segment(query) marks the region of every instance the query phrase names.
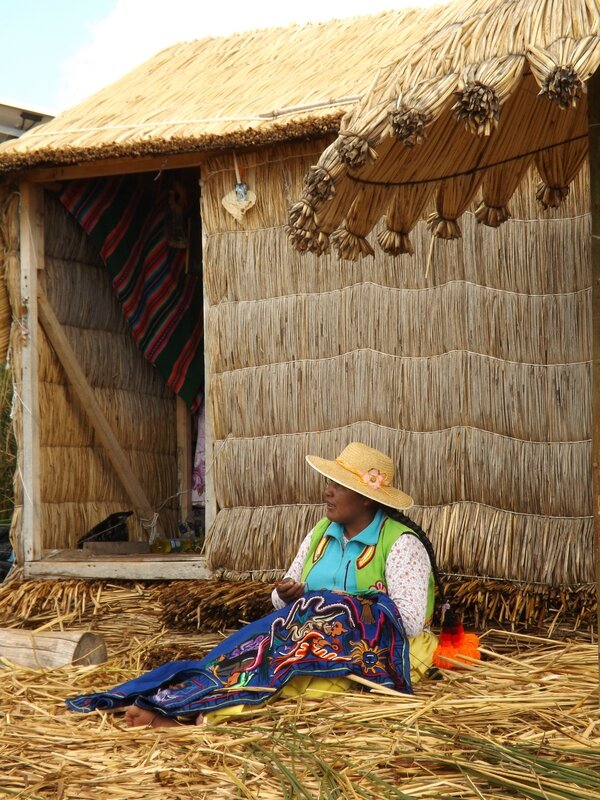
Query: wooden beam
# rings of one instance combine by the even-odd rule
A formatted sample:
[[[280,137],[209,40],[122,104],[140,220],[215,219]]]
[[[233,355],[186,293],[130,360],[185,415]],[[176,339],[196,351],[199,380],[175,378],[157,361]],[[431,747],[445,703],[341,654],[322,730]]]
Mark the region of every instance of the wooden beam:
[[[135,580],[208,580],[212,578],[212,574],[208,568],[204,557],[172,554],[154,554],[139,556],[83,556],[81,551],[70,551],[62,558],[60,553],[51,558],[24,565],[24,577],[29,578],[91,578]],[[79,554],[77,560],[70,557],[73,552]]]
[[[210,152],[197,152],[179,153],[147,157],[131,158],[126,157],[105,159],[67,166],[33,169],[23,173],[23,179],[36,183],[52,183],[58,181],[148,172],[191,167],[198,167]]]
[[[21,305],[24,310],[20,323],[21,333],[21,376],[20,396],[22,407],[22,431],[21,464],[23,488],[23,507],[20,545],[17,550],[18,563],[38,560],[42,554],[42,535],[40,523],[40,455],[39,428],[38,351],[38,308],[37,303],[38,281],[38,269],[44,268],[44,193],[42,187],[21,183],[20,188],[20,237],[21,249],[20,282]]]
[[[210,386],[210,375],[209,360],[206,356],[205,363],[204,398],[205,408],[205,495],[205,529],[207,533],[216,518],[218,512],[214,482],[214,462],[215,458],[213,434],[213,425],[211,407],[209,400]],[[205,353],[209,352],[208,344],[211,333],[208,327],[208,303],[205,293],[204,298],[204,329]],[[203,260],[206,254],[203,253]]]
[[[188,406],[181,398],[177,397],[176,402],[177,461],[180,520],[186,520],[192,515],[192,475],[193,471],[192,450],[192,433],[191,418]]]
[[[598,651],[600,665],[600,70],[597,70],[588,85],[590,191],[591,195],[592,237],[591,250],[592,272],[592,318],[593,322],[592,369],[592,399],[593,417],[592,440],[592,470],[594,509],[594,530],[595,562],[598,604]]]
[[[110,461],[138,515],[149,522],[154,516],[154,511],[141,485],[132,470],[129,462],[110,426],[79,363],[62,327],[44,293],[40,290],[38,298],[39,317],[48,338],[58,357],[83,410],[86,414],[98,437]]]
[[[202,166],[208,158],[242,150],[251,152],[263,150],[273,146],[273,142],[265,141],[252,144],[242,145],[226,144],[221,147],[209,147],[193,151],[134,157],[128,155],[81,162],[76,164],[64,166],[29,168],[13,173],[12,178],[25,180],[36,183],[51,184],[58,181],[148,172]],[[303,141],[309,139],[318,140],[325,136],[329,136],[329,141],[333,141],[338,126],[333,126],[327,131],[319,130],[298,138]]]

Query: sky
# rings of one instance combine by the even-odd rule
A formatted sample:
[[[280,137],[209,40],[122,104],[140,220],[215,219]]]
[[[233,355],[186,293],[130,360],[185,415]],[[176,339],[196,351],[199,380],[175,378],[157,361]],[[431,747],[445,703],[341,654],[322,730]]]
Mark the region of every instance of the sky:
[[[394,8],[435,5],[442,0],[293,0],[149,0],[0,0],[0,101],[55,115],[117,79],[162,49],[177,42],[254,29],[367,14]]]

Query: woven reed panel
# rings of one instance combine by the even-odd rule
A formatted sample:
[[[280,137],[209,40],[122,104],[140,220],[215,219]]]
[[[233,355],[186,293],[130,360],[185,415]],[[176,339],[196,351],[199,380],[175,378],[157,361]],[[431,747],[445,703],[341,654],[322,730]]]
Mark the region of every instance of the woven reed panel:
[[[434,243],[422,222],[411,235],[416,255],[391,258],[380,253],[355,263],[298,254],[289,247],[284,228],[289,200],[299,195],[303,176],[326,141],[275,147],[237,157],[245,179],[258,201],[240,225],[225,212],[220,200],[236,183],[232,157],[210,159],[203,172],[203,222],[205,234],[205,288],[208,302],[207,355],[211,376],[208,400],[215,438],[213,476],[219,513],[208,537],[207,554],[214,568],[258,574],[285,569],[304,535],[322,512],[320,479],[304,462],[306,452],[332,458],[354,438],[389,452],[396,462],[400,485],[415,498],[414,516],[429,529],[444,569],[468,574],[552,583],[593,581],[590,461],[591,413],[590,218],[585,169],[577,178],[563,208],[541,213],[535,202],[536,180],[530,175],[510,203],[513,219],[496,231],[477,224],[472,211],[461,217],[462,240]]]

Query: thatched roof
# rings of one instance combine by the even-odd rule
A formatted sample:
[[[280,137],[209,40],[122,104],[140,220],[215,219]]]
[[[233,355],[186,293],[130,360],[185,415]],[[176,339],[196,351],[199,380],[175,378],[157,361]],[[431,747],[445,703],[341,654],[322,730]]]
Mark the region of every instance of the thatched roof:
[[[381,71],[371,92],[343,119],[338,139],[326,150],[306,178],[302,199],[290,209],[290,237],[299,251],[325,252],[332,242],[340,257],[353,260],[373,251],[365,237],[385,213],[387,229],[380,232],[377,240],[384,251],[394,256],[413,251],[408,236],[435,196],[435,209],[428,218],[432,233],[447,240],[461,235],[457,220],[480,191],[483,198],[476,214],[480,222],[495,227],[511,216],[507,203],[530,166],[534,162],[542,181],[537,197],[544,208],[559,206],[587,153],[587,109],[585,83],[600,64],[600,3],[596,0],[470,0],[450,4],[422,25],[419,39],[401,45],[393,62],[381,61]]]
[[[257,31],[178,44],[158,54],[127,75],[23,138],[0,148],[0,172],[40,165],[66,164],[118,156],[136,156],[229,147],[250,146],[337,130],[341,116],[373,83],[374,71],[394,57],[399,45],[408,47],[418,40],[423,25],[429,26],[438,12],[431,10],[388,12],[372,16]]]

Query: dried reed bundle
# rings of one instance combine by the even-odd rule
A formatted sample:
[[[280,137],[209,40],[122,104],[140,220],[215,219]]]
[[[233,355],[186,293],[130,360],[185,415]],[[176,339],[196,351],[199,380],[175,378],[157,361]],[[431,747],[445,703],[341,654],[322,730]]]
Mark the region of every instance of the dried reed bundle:
[[[321,454],[325,457],[334,457],[348,441],[364,439],[375,443],[392,454],[398,466],[398,481],[421,505],[434,506],[454,501],[470,501],[517,512],[567,518],[588,516],[590,499],[586,482],[586,459],[589,455],[589,447],[585,442],[577,446],[533,443],[492,435],[485,431],[459,426],[433,433],[426,433],[403,430],[403,423],[393,426],[359,422],[338,428],[324,424],[323,431],[282,433],[254,438],[232,437],[218,443],[215,468],[221,508],[244,506],[251,508],[303,502],[322,503],[322,481],[306,464],[304,458],[307,453]],[[566,472],[581,481],[581,491],[564,482]],[[252,486],[247,486],[239,475],[254,474]],[[544,498],[538,480],[542,480],[548,491]],[[444,460],[436,457],[435,453],[445,453]],[[529,478],[528,470],[536,474]]]
[[[428,184],[423,185],[398,188],[394,193],[393,199],[388,207],[385,219],[386,230],[378,232],[377,240],[384,253],[391,256],[397,256],[405,254],[414,255],[414,249],[409,239],[408,234],[415,226],[430,198],[432,187]]]
[[[288,295],[267,300],[223,303],[209,309],[208,322],[211,331],[207,355],[213,372],[222,373],[265,364],[331,358],[336,355],[366,348],[399,357],[403,355],[430,357],[440,353],[440,340],[448,350],[470,350],[476,340],[485,344],[485,352],[493,358],[529,364],[540,363],[561,365],[589,358],[591,324],[589,289],[558,295],[552,293],[531,295],[459,280],[451,280],[429,288],[395,288],[367,282],[325,292]],[[305,320],[303,326],[290,324],[295,318]],[[419,321],[436,319],[436,325],[424,325]],[[530,326],[530,334],[525,337],[519,332]],[[366,317],[365,324],[354,324],[359,317]],[[468,316],[462,312],[465,305],[471,310]],[[319,336],[313,335],[316,324],[321,332]],[[250,337],[245,334],[249,329],[256,333]]]
[[[511,199],[512,222],[500,234],[479,225],[468,213],[460,220],[464,239],[462,245],[436,248],[427,277],[424,269],[416,269],[410,259],[384,257],[375,246],[375,256],[368,266],[339,262],[334,254],[319,259],[309,253],[302,256],[289,249],[285,232],[286,217],[281,193],[268,193],[263,200],[272,216],[267,220],[245,216],[245,230],[235,230],[235,222],[227,220],[219,199],[231,183],[223,169],[227,162],[223,158],[209,160],[204,171],[203,222],[207,237],[205,255],[205,290],[210,306],[222,302],[278,297],[283,295],[324,292],[369,280],[385,286],[420,288],[444,283],[449,279],[462,279],[519,293],[542,294],[551,291],[563,293],[589,284],[589,188],[586,170],[580,171],[564,207],[550,210],[541,217],[535,198],[538,176],[528,173],[522,187]],[[289,186],[300,191],[302,166],[310,163],[308,148],[293,159],[284,148],[278,153],[274,148],[264,155],[270,159],[254,167],[257,183]],[[430,260],[431,237],[420,223],[413,231],[416,263],[425,264]],[[356,195],[355,191],[343,200],[347,209]],[[323,222],[320,211],[319,224],[329,230],[336,228]],[[425,204],[423,214],[434,210]],[[375,244],[374,237],[369,235],[371,246]],[[337,193],[330,203],[338,203]],[[231,343],[221,342],[225,350]]]
[[[43,502],[41,510],[40,524],[45,534],[44,545],[49,549],[71,549],[75,547],[79,538],[112,513],[130,510],[131,502],[124,495],[120,498],[104,502],[98,501],[85,502],[81,499],[74,501],[62,500],[56,503]],[[161,532],[168,537],[177,536],[177,524],[179,520],[179,511],[175,506],[175,502],[172,500],[159,510],[158,525]],[[146,541],[148,537],[148,520],[142,519],[135,514],[127,520],[130,541]],[[13,520],[13,531],[20,531],[20,517]]]
[[[164,423],[173,412],[173,397],[158,397],[150,394],[136,393],[130,388],[126,389],[105,387],[101,388],[95,387],[95,395],[106,417],[124,449],[153,451],[172,456],[176,447],[174,427]],[[47,411],[47,422],[41,428],[41,446],[78,447],[90,447],[97,443],[95,434],[82,410],[78,409],[78,401],[71,388],[67,385],[44,381],[39,384],[40,403]],[[60,425],[67,415],[71,418],[69,426]]]
[[[353,425],[368,419],[372,425],[390,429],[390,441],[399,436],[410,436],[412,446],[427,454],[431,475],[428,488],[418,487],[432,503],[452,499],[475,499],[502,507],[514,489],[514,508],[533,513],[588,515],[590,498],[585,461],[589,454],[590,386],[587,364],[561,368],[523,367],[458,351],[436,359],[394,358],[367,349],[333,359],[265,367],[225,374],[213,380],[210,402],[216,419],[215,438],[246,439],[238,446],[252,449],[252,437],[273,437],[336,429],[342,421]],[[485,459],[484,472],[477,475],[482,450],[467,447],[462,468],[446,476],[446,487],[466,475],[467,483],[473,478],[476,495],[448,494],[437,481],[434,455],[440,445],[459,456],[458,438],[466,445],[483,443],[493,458]],[[256,459],[257,481],[248,486],[237,478],[235,493],[244,493],[250,506],[258,496],[267,502],[280,491],[276,480],[267,496],[261,490],[268,481],[269,468]],[[538,475],[528,476],[528,463],[543,467],[555,494],[528,502],[524,497],[535,498]],[[564,484],[560,474],[565,462],[582,483]],[[356,398],[356,386],[377,385],[379,394]],[[413,386],[432,404],[420,407],[415,403]],[[311,405],[296,391],[299,385],[310,387]],[[508,460],[513,464],[514,476],[501,477]],[[564,417],[565,398],[577,419]],[[528,386],[522,396],[514,396],[512,386]],[[488,483],[488,478],[500,478],[500,484]],[[484,430],[487,425],[495,429],[493,435]],[[556,391],[554,398],[547,396],[551,388]],[[281,398],[288,398],[288,406],[282,406]],[[392,408],[388,398],[396,398]]]
[[[277,224],[283,225],[287,220],[287,209],[297,187],[301,186],[311,163],[332,138],[326,136],[313,141],[294,143],[282,143],[254,151],[236,153],[238,168],[245,181],[257,194],[257,201],[251,212],[245,216],[241,224],[228,214],[221,202],[222,197],[232,188],[236,179],[235,164],[231,153],[207,158],[202,169],[203,186],[207,190],[203,192],[201,211],[204,231],[211,233],[217,231],[257,230]],[[278,192],[266,191],[266,186],[278,186]]]
[[[58,232],[63,232],[67,240],[64,251],[59,255],[53,256],[45,254],[46,273],[45,290],[52,307],[64,326],[75,328],[79,327],[117,334],[127,332],[127,324],[119,306],[114,301],[114,293],[110,284],[106,279],[106,267],[99,261],[89,264],[82,260],[76,262],[75,256],[69,255],[69,246],[68,235],[72,224],[77,224],[71,220],[58,217],[53,224],[63,223],[64,228],[58,228]],[[81,307],[72,301],[74,291],[82,298]],[[46,217],[45,222],[46,227],[52,225],[52,220]],[[60,252],[61,239],[53,246]],[[46,204],[46,209],[56,204]]]
[[[88,628],[102,634],[112,646],[119,643],[125,626],[133,637],[152,637],[165,630],[192,633],[235,629],[245,622],[259,618],[272,610],[270,597],[273,581],[282,577],[279,570],[260,580],[238,573],[237,579],[143,583],[127,581],[90,581],[80,580],[24,581],[15,576],[0,588],[0,627],[34,629]],[[554,587],[537,584],[445,575],[443,581],[445,592],[468,625],[480,632],[495,625],[518,632],[538,631],[545,636],[560,639],[575,636],[593,641],[596,607],[594,584]]]
[[[453,605],[459,609],[464,622],[479,632],[493,626],[503,626],[512,630],[531,631],[535,629],[544,632],[545,636],[568,637],[576,631],[578,636],[588,635],[593,642],[597,603],[595,587],[593,583],[576,586],[562,586],[556,587],[520,582],[497,581],[459,576],[444,576],[442,581],[446,595],[453,599]]]
[[[11,321],[12,317],[6,282],[7,257],[9,253],[14,252],[15,245],[18,249],[18,238],[14,234],[14,208],[17,200],[13,188],[5,184],[0,187],[0,363],[4,364],[6,360],[9,342]]]
[[[360,103],[344,118],[338,139],[323,155],[313,170],[333,172],[332,153],[336,153],[343,169],[337,169],[328,195],[314,195],[308,182],[292,210],[307,202],[312,205],[312,223],[290,216],[291,240],[295,247],[307,236],[316,241],[322,231],[339,243],[342,258],[355,259],[370,251],[349,237],[345,215],[359,203],[363,206],[384,187],[401,189],[440,183],[437,213],[429,218],[432,235],[449,240],[461,236],[458,220],[470,202],[487,167],[500,165],[504,177],[502,196],[488,201],[499,213],[480,212],[480,221],[497,226],[508,219],[507,203],[524,173],[522,158],[538,152],[563,161],[570,160],[565,151],[576,145],[581,152],[571,171],[563,170],[565,180],[540,197],[546,208],[561,203],[586,154],[586,117],[571,109],[580,101],[585,105],[583,86],[600,62],[600,30],[597,13],[585,14],[585,4],[573,2],[568,11],[578,19],[574,29],[551,3],[538,4],[531,25],[524,26],[517,7],[505,2],[461,14],[457,6],[445,9],[430,32],[424,29],[420,42],[404,49],[396,63],[388,63]],[[355,196],[345,205],[336,202],[336,213],[325,228],[317,221],[325,217],[332,197],[348,182],[356,183]],[[361,242],[377,221],[363,211]],[[385,238],[381,244],[400,253],[410,251],[405,243],[391,243]],[[533,98],[540,85],[545,98]],[[526,60],[530,62],[532,74],[527,75]],[[458,99],[450,108],[452,92]],[[455,122],[463,122],[465,130]]]
[[[14,438],[12,431],[11,412],[13,392],[11,373],[6,367],[0,366],[0,451],[1,455],[0,466],[0,520],[4,525],[10,524],[14,503],[13,480],[16,463],[16,450]]]
[[[164,629],[163,606],[160,602],[160,587],[157,593],[152,585],[121,581],[50,580],[46,581],[20,581],[11,579],[0,587],[0,626],[10,628],[14,627],[37,630],[52,629],[86,628],[102,635],[111,653],[127,649],[127,638],[123,634],[126,629],[129,633],[132,641],[156,637]]]
[[[127,502],[125,490],[111,468],[102,448],[83,447],[75,448],[60,446],[46,446],[41,449],[41,468],[45,476],[42,488],[42,497],[45,502],[53,503],[72,502],[103,502],[119,500]],[[144,483],[150,496],[165,499],[177,492],[174,457],[150,451],[128,450],[127,455],[134,472],[144,476]],[[84,482],[81,478],[82,474],[87,476]]]
[[[149,404],[155,398],[161,400],[165,406],[173,400],[172,394],[154,372],[147,373],[145,367],[139,368],[140,352],[136,348],[128,331],[122,335],[87,329],[83,325],[79,327],[63,327],[79,363],[85,366],[87,380],[98,389],[101,397],[103,389],[110,389],[121,395],[141,395],[140,402],[148,398]],[[40,381],[53,384],[67,384],[63,369],[42,330],[39,339],[40,371]]]
[[[88,268],[104,269],[98,252],[95,246],[87,236],[83,235],[80,227],[50,189],[44,194],[44,244],[45,256],[48,264],[52,264],[55,259],[66,262],[67,269],[77,271]],[[96,290],[102,292],[102,301],[107,297],[100,280]],[[109,302],[105,301],[103,311],[110,315]],[[47,287],[49,297],[55,297],[49,293],[53,282],[50,278]],[[78,314],[93,313],[89,310],[78,309]]]
[[[272,611],[271,596],[272,586],[259,581],[230,582],[226,581],[209,581],[197,582],[192,585],[188,581],[170,582],[160,590],[159,598],[163,609],[162,617],[166,625],[171,629],[186,631],[219,631],[230,628],[238,628],[241,622],[255,620]]]

